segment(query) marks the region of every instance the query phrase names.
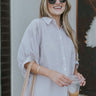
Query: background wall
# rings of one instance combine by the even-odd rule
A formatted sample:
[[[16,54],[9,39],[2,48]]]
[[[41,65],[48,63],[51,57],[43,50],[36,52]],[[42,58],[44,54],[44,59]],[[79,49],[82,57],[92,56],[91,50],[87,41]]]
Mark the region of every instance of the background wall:
[[[31,21],[33,19],[38,17],[39,15],[39,5],[41,0],[38,0],[38,3],[37,0],[11,0],[11,96],[20,96],[20,95],[22,88],[23,82],[23,78],[20,73],[20,71],[18,67],[17,60],[17,53],[20,42],[23,34],[26,28]],[[74,3],[73,0],[69,0],[72,6],[71,13],[70,11],[69,17],[70,17],[69,19],[72,26],[75,31],[76,29],[76,0],[74,0]]]
[[[77,37],[78,35],[78,39],[79,45],[78,43],[79,51],[79,60],[80,58],[79,64],[80,62],[79,71],[82,75],[83,74],[86,79],[87,82],[86,85],[87,86],[81,87],[81,93],[89,96],[96,96],[96,9],[95,11],[96,7],[96,0],[78,0],[78,32]],[[87,41],[85,44],[86,39]]]

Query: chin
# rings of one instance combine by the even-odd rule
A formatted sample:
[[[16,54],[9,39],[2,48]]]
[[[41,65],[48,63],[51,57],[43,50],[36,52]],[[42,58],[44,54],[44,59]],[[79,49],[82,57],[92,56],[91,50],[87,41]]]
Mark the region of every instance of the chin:
[[[54,16],[61,16],[61,14],[54,14]]]
[[[62,14],[55,14],[55,16],[60,16]]]
[[[64,12],[57,12],[53,13],[53,15],[61,16],[60,15]]]

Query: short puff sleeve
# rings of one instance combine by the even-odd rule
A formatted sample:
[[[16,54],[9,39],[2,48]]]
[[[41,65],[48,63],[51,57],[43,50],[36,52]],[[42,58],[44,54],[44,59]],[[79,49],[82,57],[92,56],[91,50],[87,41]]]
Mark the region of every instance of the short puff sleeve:
[[[38,20],[33,20],[29,25],[24,33],[23,37],[20,44],[18,51],[18,55],[17,58],[18,64],[22,74],[23,74],[24,78],[26,74],[26,69],[24,68],[24,64],[25,64],[33,60],[38,64],[39,64],[39,50],[40,38],[40,34],[38,28],[38,23],[37,25],[38,21],[37,23]],[[32,73],[30,73],[29,78],[31,74],[32,76]]]

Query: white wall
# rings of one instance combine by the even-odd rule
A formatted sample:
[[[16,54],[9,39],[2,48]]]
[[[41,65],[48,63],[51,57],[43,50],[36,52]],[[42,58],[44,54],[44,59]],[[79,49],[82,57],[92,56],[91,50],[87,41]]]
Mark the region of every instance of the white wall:
[[[76,1],[78,0],[69,0],[71,4],[71,10],[69,14],[69,20],[71,25],[75,32],[76,32]]]
[[[15,0],[11,0],[11,96],[20,96],[21,91],[23,83],[23,79],[18,68],[17,63],[17,53],[20,41],[25,30],[28,25],[32,19],[33,19],[39,16],[39,8],[40,0]],[[70,0],[70,1],[72,5],[72,12],[71,10],[70,15],[71,17],[69,18],[71,22],[71,24],[74,30],[76,29],[76,4],[75,0],[74,1],[73,3],[73,0]],[[36,2],[38,1],[38,3]]]
[[[22,87],[21,89],[23,83],[23,79],[18,68],[17,63],[17,52],[20,41],[23,34],[23,33],[30,22],[33,18],[38,17],[39,13],[38,15],[39,11],[39,4],[40,0],[38,0],[38,2],[37,4],[37,0],[11,0],[11,96],[20,96],[21,91]]]

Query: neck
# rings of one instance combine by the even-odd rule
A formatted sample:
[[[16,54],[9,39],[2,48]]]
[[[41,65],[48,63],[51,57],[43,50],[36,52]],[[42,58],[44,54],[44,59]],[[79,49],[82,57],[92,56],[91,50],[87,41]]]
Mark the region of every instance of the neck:
[[[60,16],[53,16],[53,19],[55,19],[56,23],[60,29],[61,26],[60,19]]]

